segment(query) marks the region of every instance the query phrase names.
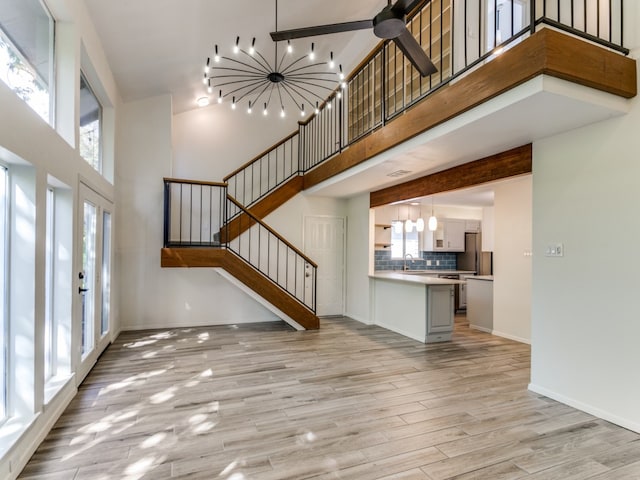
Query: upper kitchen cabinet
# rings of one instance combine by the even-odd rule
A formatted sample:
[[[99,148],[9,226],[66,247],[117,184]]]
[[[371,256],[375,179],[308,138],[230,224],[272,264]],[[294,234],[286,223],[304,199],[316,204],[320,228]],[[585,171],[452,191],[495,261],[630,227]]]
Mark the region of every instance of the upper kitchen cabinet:
[[[465,249],[465,235],[466,227],[465,220],[457,219],[447,219],[443,218],[438,220],[438,228],[434,231],[424,230],[424,250],[438,252],[463,252]]]

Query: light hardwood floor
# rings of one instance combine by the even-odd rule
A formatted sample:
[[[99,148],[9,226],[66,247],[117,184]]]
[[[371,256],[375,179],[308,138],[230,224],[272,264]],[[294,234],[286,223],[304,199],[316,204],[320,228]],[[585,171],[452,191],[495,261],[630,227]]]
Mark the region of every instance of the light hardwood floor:
[[[385,330],[343,318],[323,320],[320,331],[293,332],[283,323],[176,329],[123,333],[103,355],[73,401],[27,465],[20,478],[44,480],[161,479],[365,479],[442,480],[446,479],[611,480],[640,478],[640,435],[528,391],[530,352],[529,346],[471,330],[459,321],[451,343],[425,345]]]

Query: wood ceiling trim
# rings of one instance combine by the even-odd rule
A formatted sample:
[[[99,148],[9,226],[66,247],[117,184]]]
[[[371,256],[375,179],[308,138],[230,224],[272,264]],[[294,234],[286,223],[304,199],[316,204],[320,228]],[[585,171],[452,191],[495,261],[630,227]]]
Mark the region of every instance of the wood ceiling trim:
[[[531,173],[532,169],[532,144],[519,147],[426,176],[370,193],[370,207],[372,208],[400,201],[407,200],[439,193],[478,185],[519,175]]]
[[[326,161],[304,176],[304,188],[308,189],[419,134],[428,130],[467,111],[539,75],[549,75],[627,98],[634,97],[637,93],[636,61],[572,36],[544,28],[504,53],[456,82],[443,87],[385,125],[352,145],[342,153]]]

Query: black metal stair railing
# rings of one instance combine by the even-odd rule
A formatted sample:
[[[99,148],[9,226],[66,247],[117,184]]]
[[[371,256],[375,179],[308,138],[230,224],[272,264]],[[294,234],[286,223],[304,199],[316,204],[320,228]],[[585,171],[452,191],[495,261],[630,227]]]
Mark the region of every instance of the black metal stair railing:
[[[315,310],[315,265],[247,209],[295,176],[306,173],[380,127],[435,91],[498,56],[502,49],[510,47],[542,27],[558,29],[626,55],[629,51],[624,46],[624,0],[428,0],[408,18],[408,27],[439,70],[429,77],[421,77],[391,41],[382,42],[349,77],[306,121],[299,123],[298,130],[226,177],[223,184],[165,179],[165,246],[203,246],[228,248],[299,301]],[[227,232],[232,218],[252,225],[246,232],[241,227],[228,243],[220,237],[220,231]]]
[[[303,253],[244,207],[241,203],[227,193],[226,183],[200,182],[187,180],[164,178],[164,247],[206,247],[225,248],[234,254],[260,274],[314,313],[316,309],[316,295],[317,265]],[[238,217],[238,221],[230,228],[238,228],[237,234],[230,236],[220,231],[229,233],[230,219]]]
[[[317,273],[317,265],[303,253],[261,220],[255,216],[230,195],[228,195],[226,208],[229,218],[239,216],[239,222],[247,222],[248,228],[238,225],[241,233],[232,237],[226,244],[226,248],[250,265],[254,269],[285,291],[292,297],[315,313],[316,309]]]
[[[215,247],[221,247],[220,231],[225,222],[224,208],[226,204],[226,184],[214,182],[201,182],[188,180],[164,178],[164,247],[194,247],[198,246]]]
[[[246,207],[251,206],[299,173],[299,142],[298,131],[290,135],[251,161],[232,172],[223,179],[228,186],[228,193]]]

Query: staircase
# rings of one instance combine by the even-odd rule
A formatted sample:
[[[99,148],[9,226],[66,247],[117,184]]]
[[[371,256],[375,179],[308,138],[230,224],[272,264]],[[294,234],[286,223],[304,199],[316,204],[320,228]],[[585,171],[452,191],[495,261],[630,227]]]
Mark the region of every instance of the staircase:
[[[486,45],[479,42],[470,53],[466,42],[454,45],[455,31],[467,32],[470,24],[498,39],[498,23],[484,17],[455,19],[451,1],[432,2],[425,0],[408,20],[409,30],[419,33],[419,40],[439,71],[422,79],[391,41],[382,42],[350,76],[343,88],[334,90],[310,118],[299,124],[298,130],[225,177],[221,183],[164,178],[164,245],[160,262],[163,267],[210,267],[222,269],[251,291],[256,292],[281,317],[297,328],[316,329],[319,325],[316,310],[317,265],[261,220],[299,193],[467,110],[537,75],[551,75],[629,98],[636,94],[635,63],[624,57],[629,51],[622,46],[622,21],[602,12],[602,21],[610,25],[608,37],[573,24],[563,24],[559,13],[546,9],[536,10],[536,2],[530,2],[527,24],[517,31],[511,26],[511,34],[501,44]],[[595,81],[592,71],[579,66],[570,72],[566,71],[567,58],[603,58],[602,50],[594,43],[607,48],[607,83]],[[526,40],[500,56],[501,62],[493,62],[502,47],[528,36]],[[540,59],[540,68],[530,68],[532,58]],[[550,29],[545,26],[570,32],[573,38]],[[526,64],[527,68],[513,69],[519,64]],[[454,99],[469,99],[461,103]]]

